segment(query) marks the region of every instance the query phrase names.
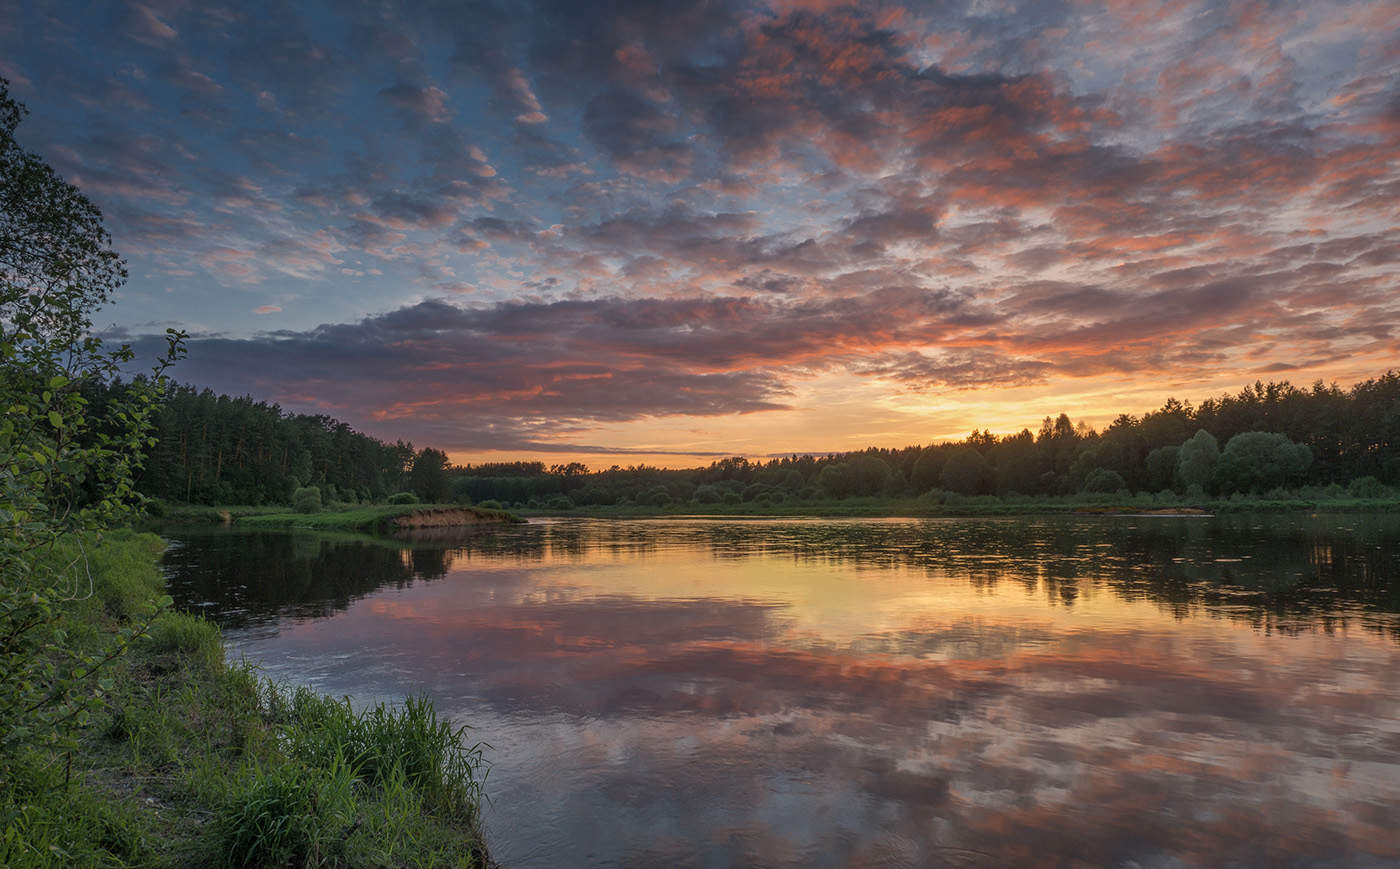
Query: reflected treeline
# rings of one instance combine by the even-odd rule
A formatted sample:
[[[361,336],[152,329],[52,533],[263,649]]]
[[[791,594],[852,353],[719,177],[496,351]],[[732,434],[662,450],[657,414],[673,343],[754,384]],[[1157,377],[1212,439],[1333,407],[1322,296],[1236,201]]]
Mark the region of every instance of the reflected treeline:
[[[229,531],[182,533],[172,539],[163,561],[171,594],[178,608],[204,613],[224,627],[242,627],[280,616],[321,617],[346,608],[352,602],[385,587],[404,588],[417,579],[435,579],[444,576],[451,567],[454,549],[441,545],[403,545],[392,542],[348,540],[309,533],[244,533]]]
[[[489,534],[431,532],[395,542],[346,542],[309,535],[223,533],[181,537],[166,559],[176,602],[189,609],[212,603],[221,623],[232,627],[268,614],[326,615],[379,588],[440,577],[477,559],[575,563],[609,556],[645,557],[673,547],[702,548],[718,561],[777,556],[803,561],[923,570],[932,577],[962,580],[989,591],[1011,583],[1065,607],[1105,590],[1129,600],[1150,600],[1183,618],[1203,610],[1276,632],[1329,631],[1350,625],[1400,638],[1398,620],[1371,616],[1400,613],[1400,517],[1357,514],[1328,516],[1112,517],[1050,517],[1030,519],[725,521],[667,520],[632,522],[573,520],[505,529]]]

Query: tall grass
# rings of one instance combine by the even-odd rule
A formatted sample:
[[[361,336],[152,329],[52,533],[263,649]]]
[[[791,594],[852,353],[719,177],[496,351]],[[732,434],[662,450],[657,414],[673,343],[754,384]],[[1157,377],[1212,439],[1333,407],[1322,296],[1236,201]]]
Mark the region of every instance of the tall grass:
[[[433,830],[422,823],[424,815],[447,819],[476,832],[487,769],[482,743],[467,744],[467,729],[440,718],[428,698],[410,698],[401,707],[378,704],[357,713],[347,699],[336,700],[302,688],[289,689],[269,684],[263,690],[262,711],[275,728],[284,763],[278,767],[254,767],[222,805],[209,833],[211,850],[229,855],[220,865],[376,865],[391,854],[410,855],[415,865],[485,865],[486,857],[480,846],[466,847],[433,845]]]
[[[485,743],[468,743],[468,727],[439,718],[432,703],[425,697],[409,698],[401,707],[377,704],[357,714],[347,699],[336,700],[303,688],[287,689],[269,685],[267,705],[272,715],[283,718],[282,732],[288,754],[305,763],[324,766],[342,758],[355,775],[374,787],[383,787],[397,776],[420,794],[431,811],[474,822],[488,769],[483,753]]]
[[[481,840],[478,808],[486,772],[481,745],[467,743],[468,730],[439,717],[428,699],[414,698],[400,706],[378,705],[357,713],[350,705],[305,690],[273,687],[248,664],[226,664],[218,628],[196,616],[165,611],[93,685],[93,715],[65,748],[17,741],[17,750],[0,758],[0,867],[19,869],[80,866],[491,866]],[[62,541],[49,555],[69,578],[62,593],[64,644],[82,654],[128,626],[165,584],[155,562],[164,543],[153,535],[119,532]]]

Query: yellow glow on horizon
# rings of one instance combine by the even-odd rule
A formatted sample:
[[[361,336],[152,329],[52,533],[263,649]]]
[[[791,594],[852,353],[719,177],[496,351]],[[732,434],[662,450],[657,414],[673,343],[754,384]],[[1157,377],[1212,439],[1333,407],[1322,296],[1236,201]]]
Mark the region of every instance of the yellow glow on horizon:
[[[571,443],[598,445],[600,452],[564,449],[558,452],[520,450],[448,451],[452,461],[459,464],[541,460],[546,466],[580,461],[592,470],[640,465],[672,469],[700,467],[726,456],[742,456],[755,461],[790,455],[828,455],[873,447],[894,448],[962,440],[972,431],[986,429],[1001,437],[1027,429],[1037,432],[1043,419],[1066,412],[1076,424],[1082,421],[1100,431],[1120,413],[1138,415],[1160,408],[1169,397],[1196,404],[1208,397],[1235,393],[1256,380],[1287,380],[1302,389],[1319,379],[1345,388],[1394,366],[1395,360],[1369,354],[1352,358],[1341,373],[1332,362],[1275,374],[1228,372],[1195,373],[1178,378],[1146,379],[1095,377],[997,389],[915,391],[888,381],[841,372],[799,381],[786,401],[787,409],[712,417],[674,416],[605,424],[567,439]]]

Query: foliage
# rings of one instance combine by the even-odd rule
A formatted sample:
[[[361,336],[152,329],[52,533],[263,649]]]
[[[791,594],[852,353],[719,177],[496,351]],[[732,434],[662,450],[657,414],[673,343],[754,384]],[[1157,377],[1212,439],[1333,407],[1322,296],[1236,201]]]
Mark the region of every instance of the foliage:
[[[1181,450],[1181,446],[1170,444],[1151,450],[1147,455],[1145,460],[1147,481],[1147,488],[1156,491],[1168,490],[1174,486],[1176,479],[1176,472]]]
[[[386,498],[386,503],[392,505],[407,505],[419,503],[419,499],[417,495],[411,492],[397,492]]]
[[[1282,434],[1269,432],[1245,432],[1232,437],[1221,454],[1215,473],[1216,486],[1222,492],[1263,492],[1300,479],[1312,461],[1311,451],[1304,445],[1295,443]]]
[[[215,625],[202,617],[180,612],[166,612],[150,627],[148,647],[157,654],[174,655],[188,658],[206,670],[214,670],[223,662],[224,654],[220,633]]]
[[[970,446],[963,446],[948,451],[940,476],[941,485],[944,489],[964,495],[976,494],[981,490],[987,471],[987,462],[980,452]]]
[[[1038,498],[1081,492],[1095,469],[1115,472],[1131,493],[1176,491],[1202,498],[1214,493],[1231,494],[1236,481],[1215,476],[1222,443],[1243,432],[1272,430],[1308,447],[1315,460],[1292,484],[1308,486],[1345,485],[1361,475],[1400,484],[1400,442],[1392,434],[1400,424],[1400,372],[1391,372],[1345,390],[1317,385],[1307,391],[1284,384],[1254,385],[1236,395],[1206,399],[1198,408],[1172,399],[1140,418],[1121,414],[1101,433],[1062,414],[1045,418],[1035,434],[1029,429],[1000,437],[981,430],[959,442],[818,456],[798,455],[757,462],[740,457],[721,459],[705,467],[671,470],[640,465],[591,471],[579,464],[547,466],[539,461],[451,466],[440,451],[416,451],[409,445],[390,446],[358,434],[324,418],[282,417],[284,426],[298,425],[273,452],[285,456],[303,449],[305,480],[334,479],[339,490],[377,499],[405,484],[424,452],[422,473],[443,467],[451,498],[460,503],[529,504],[534,509],[566,510],[564,499],[583,510],[630,505],[684,512],[700,506],[727,511],[739,504],[785,504],[787,512],[829,500],[912,497],[935,487],[965,496],[1018,494]],[[210,446],[192,466],[176,461],[169,479],[193,481],[194,498],[208,500],[232,488],[242,491],[251,472],[242,469],[250,456],[270,452],[270,447],[214,434],[243,432],[248,400],[190,393],[204,410],[172,429],[172,436],[196,441],[208,429]],[[270,501],[290,499],[283,468],[275,461],[266,471],[276,482]]]
[[[285,511],[279,512],[262,511],[245,513],[235,520],[239,527],[268,530],[304,529],[326,531],[374,531],[390,526],[394,520],[412,516],[423,511],[450,509],[474,516],[476,521],[487,523],[508,523],[524,521],[501,509],[490,509],[483,504],[475,506],[446,504],[440,505],[410,504],[406,505],[376,505],[324,510],[314,514]]]
[[[1095,468],[1086,478],[1083,491],[1093,493],[1113,493],[1126,488],[1126,484],[1122,477],[1115,471],[1104,468]]]
[[[73,643],[64,620],[69,610],[94,597],[90,549],[101,542],[100,532],[134,515],[141,503],[133,482],[152,440],[153,416],[166,381],[164,369],[180,354],[182,335],[170,331],[168,351],[153,374],[100,408],[91,408],[84,392],[111,380],[133,356],[128,346],[110,349],[89,333],[92,313],[125,281],[125,264],[112,249],[99,210],[39,158],[21,148],[13,136],[25,109],[8,96],[8,83],[0,78],[0,404],[6,411],[0,426],[0,764],[33,747],[71,748],[71,733],[89,717],[110,685],[103,672],[145,631],[160,602],[126,602],[136,618],[93,647]]]
[[[1372,499],[1381,498],[1386,495],[1386,487],[1376,478],[1369,475],[1352,480],[1346,491],[1350,497]]]
[[[423,501],[434,503],[446,501],[451,495],[450,481],[448,475],[449,460],[446,454],[439,450],[425,448],[415,456],[409,476],[409,486]]]
[[[294,491],[292,497],[292,505],[295,512],[310,514],[320,512],[322,504],[320,487],[312,486],[298,488]]]
[[[891,468],[882,458],[866,453],[853,456],[847,461],[826,465],[817,476],[817,485],[831,496],[839,498],[869,496],[882,492],[890,480]]]
[[[1208,431],[1202,429],[1181,445],[1178,451],[1178,461],[1176,475],[1181,484],[1189,490],[1203,490],[1213,479],[1220,452],[1216,438]]]
[[[212,858],[228,865],[487,866],[477,818],[486,772],[481,746],[468,743],[465,730],[441,719],[425,699],[353,713],[343,702],[270,686],[244,665],[225,665],[218,627],[197,616],[165,611],[150,628],[149,635],[108,666],[104,707],[96,710],[64,759],[30,744],[5,766],[0,781],[0,867],[207,865]],[[108,533],[100,547],[91,548],[92,597],[67,605],[63,625],[73,645],[92,650],[128,621],[120,612],[129,600],[148,599],[165,585],[155,561],[164,543],[153,535],[121,531]],[[292,751],[293,746],[312,746],[314,751]],[[180,819],[209,819],[201,825]],[[77,549],[71,539],[58,545]]]
[[[920,453],[912,468],[910,481],[914,491],[921,493],[929,491],[939,485],[941,481],[941,475],[946,458],[946,451],[929,446]]]

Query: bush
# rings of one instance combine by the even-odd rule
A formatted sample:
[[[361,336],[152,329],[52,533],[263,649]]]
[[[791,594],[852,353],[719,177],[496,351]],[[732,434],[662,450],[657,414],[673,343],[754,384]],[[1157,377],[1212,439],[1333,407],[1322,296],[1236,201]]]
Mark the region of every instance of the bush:
[[[292,504],[295,511],[300,513],[311,514],[318,513],[322,506],[321,491],[317,486],[300,487],[293,493]]]
[[[1220,454],[1218,440],[1207,431],[1202,429],[1181,445],[1178,451],[1178,460],[1175,477],[1187,489],[1188,493],[1203,492],[1205,487],[1213,479]]]
[[[1353,498],[1360,498],[1371,499],[1384,497],[1386,493],[1385,487],[1376,477],[1368,475],[1354,479],[1348,486],[1346,491],[1347,495]]]
[[[387,497],[387,503],[393,505],[407,505],[420,503],[417,495],[411,492],[397,492]]]
[[[570,510],[575,506],[573,501],[566,495],[561,494],[551,497],[546,503],[547,508],[553,510]]]
[[[1120,474],[1113,470],[1102,468],[1096,468],[1088,474],[1082,491],[1093,493],[1110,494],[1125,488],[1125,482]]]
[[[483,509],[499,510],[504,509],[503,505],[498,501],[494,499],[489,499],[479,503],[477,506]]]
[[[940,474],[941,488],[964,495],[976,494],[985,486],[988,468],[985,458],[975,448],[960,446],[947,451],[944,464]]]
[[[1231,438],[1222,452],[1213,477],[1219,492],[1259,492],[1278,487],[1287,482],[1300,478],[1312,462],[1312,454],[1307,446],[1292,442],[1283,434],[1257,431],[1238,434]]]

